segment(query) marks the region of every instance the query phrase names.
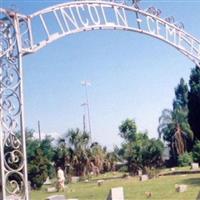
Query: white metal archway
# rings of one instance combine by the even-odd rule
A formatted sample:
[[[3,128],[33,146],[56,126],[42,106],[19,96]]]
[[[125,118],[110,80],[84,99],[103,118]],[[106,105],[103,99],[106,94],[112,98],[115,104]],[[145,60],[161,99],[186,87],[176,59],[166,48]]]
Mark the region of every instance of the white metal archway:
[[[156,38],[167,43],[189,58],[193,62],[199,66],[200,60],[200,41],[186,32],[182,23],[176,23],[173,17],[161,18],[161,11],[152,7],[145,10],[141,9],[135,4],[129,5],[124,2],[119,3],[112,1],[101,1],[92,0],[88,1],[74,1],[62,4],[56,5],[27,16],[17,13],[13,11],[0,8],[0,116],[1,120],[0,129],[0,146],[1,152],[0,156],[1,160],[0,167],[1,167],[0,176],[2,188],[0,199],[6,200],[10,198],[29,200],[27,178],[26,151],[24,125],[23,100],[23,87],[22,64],[22,57],[35,52],[56,40],[65,36],[83,31],[111,29],[112,30],[121,30],[137,32]]]

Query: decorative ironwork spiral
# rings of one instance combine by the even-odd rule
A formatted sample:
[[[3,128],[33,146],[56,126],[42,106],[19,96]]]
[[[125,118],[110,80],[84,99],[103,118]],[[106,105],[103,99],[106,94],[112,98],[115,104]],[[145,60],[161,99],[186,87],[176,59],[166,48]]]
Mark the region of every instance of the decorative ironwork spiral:
[[[184,24],[181,22],[179,22],[175,24],[175,26],[182,30],[184,29]]]
[[[161,14],[161,10],[154,7],[150,7],[145,11],[151,14],[159,17]]]
[[[0,11],[0,64],[0,94],[1,100],[0,104],[2,133],[3,134],[4,160],[4,165],[1,171],[4,175],[5,179],[6,197],[14,196],[15,199],[24,199],[25,185],[24,174],[24,162],[26,162],[24,159],[22,140],[21,123],[20,124],[21,116],[21,108],[20,85],[21,81],[20,72],[20,59],[15,29],[13,22],[13,16],[9,15],[9,13],[5,13]],[[16,133],[19,132],[19,134]]]
[[[174,17],[172,16],[165,18],[165,22],[166,21],[169,23],[174,23],[175,21]]]
[[[12,171],[6,174],[6,190],[8,194],[12,195],[13,199],[19,200],[24,199],[24,192],[25,188],[23,174],[19,172],[13,171]]]
[[[29,32],[28,23],[26,18],[22,18],[18,19],[20,20],[20,28],[21,36],[22,44],[22,48],[28,48],[30,47],[30,43]]]

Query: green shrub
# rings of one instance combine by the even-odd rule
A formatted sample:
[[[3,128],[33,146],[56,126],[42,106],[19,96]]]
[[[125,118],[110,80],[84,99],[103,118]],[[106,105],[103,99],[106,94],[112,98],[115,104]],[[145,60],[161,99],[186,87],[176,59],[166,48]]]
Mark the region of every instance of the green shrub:
[[[193,162],[193,158],[191,153],[187,153],[187,152],[183,154],[178,157],[178,165],[181,166],[188,166]]]
[[[48,175],[48,171],[47,167],[49,163],[48,159],[45,156],[41,150],[39,148],[35,150],[35,155],[32,160],[28,163],[28,178],[31,183],[31,187],[34,189],[40,189],[45,181]]]
[[[128,167],[125,165],[121,166],[118,170],[120,172],[128,172]]]
[[[150,179],[158,177],[161,170],[157,168],[151,168],[151,169],[146,167],[145,170],[146,173]]]
[[[196,162],[200,162],[200,141],[199,141],[194,145],[192,155],[193,153],[193,160]]]

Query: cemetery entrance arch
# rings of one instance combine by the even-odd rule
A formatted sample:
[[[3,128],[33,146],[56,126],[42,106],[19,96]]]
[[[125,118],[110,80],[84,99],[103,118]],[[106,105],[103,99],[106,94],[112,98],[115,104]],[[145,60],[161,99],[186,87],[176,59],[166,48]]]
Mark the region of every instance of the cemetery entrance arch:
[[[0,8],[0,116],[1,120],[0,129],[0,182],[2,186],[2,190],[0,195],[0,199],[6,200],[10,198],[29,200],[28,192],[27,175],[26,152],[24,122],[23,97],[23,85],[22,62],[23,56],[34,53],[45,46],[54,41],[65,36],[83,31],[111,29],[112,30],[122,30],[136,32],[156,38],[172,46],[198,66],[200,62],[200,41],[186,32],[182,23],[177,23],[173,17],[161,18],[161,11],[153,7],[146,9],[140,9],[137,5],[124,2],[106,1],[89,1],[74,1],[53,6],[37,12],[28,16],[18,13],[12,10],[4,9]]]

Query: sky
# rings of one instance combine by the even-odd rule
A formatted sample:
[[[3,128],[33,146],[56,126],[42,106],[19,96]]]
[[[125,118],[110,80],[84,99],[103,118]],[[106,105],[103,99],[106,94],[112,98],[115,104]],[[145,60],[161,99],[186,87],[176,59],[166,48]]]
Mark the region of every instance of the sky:
[[[71,128],[78,128],[83,129],[83,118],[84,108],[80,105],[85,102],[85,93],[84,88],[81,84],[81,80],[88,80],[92,83],[88,88],[88,94],[90,110],[92,135],[92,140],[106,146],[110,149],[115,145],[119,145],[122,141],[120,137],[118,128],[122,121],[128,118],[135,119],[139,131],[148,131],[149,137],[158,137],[157,129],[158,125],[158,120],[164,108],[172,108],[172,103],[174,96],[174,89],[182,76],[188,82],[191,70],[194,66],[193,63],[174,48],[158,40],[138,33],[122,31],[111,31],[106,30],[100,31],[83,32],[67,36],[50,44],[44,48],[33,54],[25,56],[23,60],[25,112],[25,126],[31,128],[37,132],[37,122],[40,121],[42,135],[49,134],[56,138],[61,136]],[[152,1],[141,1],[140,7],[144,9],[154,6],[162,11],[161,17],[174,16],[176,20],[184,23],[185,27],[185,31],[191,34],[197,38],[200,38],[200,1],[186,1],[182,0],[168,1]],[[56,0],[51,1],[43,0],[0,0],[1,7],[8,8],[12,7],[21,13],[28,15],[52,5],[67,2]]]

